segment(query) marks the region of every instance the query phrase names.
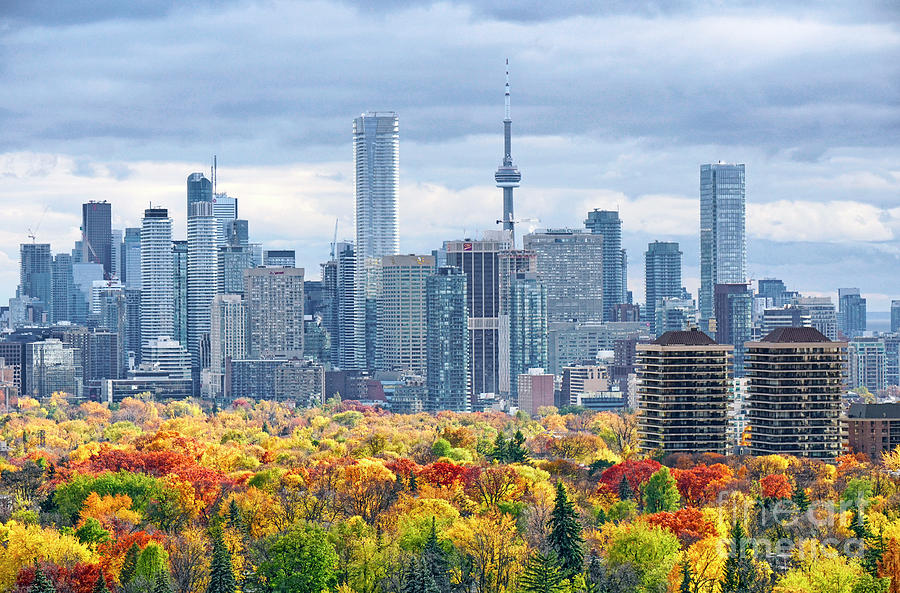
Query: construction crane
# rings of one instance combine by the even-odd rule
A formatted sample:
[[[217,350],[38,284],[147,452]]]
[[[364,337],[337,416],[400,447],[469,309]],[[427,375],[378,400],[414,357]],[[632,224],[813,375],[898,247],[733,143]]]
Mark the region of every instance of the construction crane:
[[[32,231],[30,227],[25,230],[29,231],[27,236],[31,238],[33,245],[36,241],[36,234],[40,227],[48,209],[50,205],[45,205],[37,224]]]
[[[336,256],[336,245],[337,239],[338,223],[339,219],[336,218],[334,230],[333,240],[331,244],[331,260],[334,260]]]

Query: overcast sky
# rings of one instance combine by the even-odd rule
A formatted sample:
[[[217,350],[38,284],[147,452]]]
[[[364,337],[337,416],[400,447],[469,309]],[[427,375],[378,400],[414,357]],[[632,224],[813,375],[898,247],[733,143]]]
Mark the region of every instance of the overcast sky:
[[[581,226],[588,209],[619,208],[630,265],[629,285],[642,303],[644,252],[654,238],[682,243],[685,283],[695,295],[699,274],[699,164],[721,160],[747,164],[748,269],[752,278],[781,277],[794,291],[828,295],[841,286],[860,286],[872,310],[887,310],[891,297],[900,298],[900,6],[896,0],[791,2],[514,1],[484,2],[219,2],[93,0],[49,2],[0,0],[0,285],[0,299],[13,295],[18,278],[18,250],[31,228],[56,251],[68,251],[79,236],[80,204],[90,198],[111,201],[115,227],[136,226],[149,202],[171,209],[178,239],[185,236],[185,178],[219,155],[219,189],[239,198],[240,217],[249,219],[252,239],[272,248],[294,248],[308,277],[317,278],[338,220],[338,239],[353,237],[352,118],[365,110],[396,110],[401,118],[401,251],[427,253],[443,241],[497,227],[502,198],[491,177],[501,158],[504,60],[509,56],[512,72],[513,157],[524,176],[516,195],[516,216],[539,219],[541,227]]]

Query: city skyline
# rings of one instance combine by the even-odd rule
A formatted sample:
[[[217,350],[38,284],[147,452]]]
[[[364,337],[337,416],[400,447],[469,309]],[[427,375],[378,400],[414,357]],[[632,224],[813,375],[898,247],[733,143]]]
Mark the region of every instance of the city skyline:
[[[14,68],[0,76],[10,94],[0,105],[7,132],[0,146],[1,197],[10,213],[0,227],[0,284],[11,297],[18,278],[18,245],[28,241],[26,228],[38,225],[37,243],[51,242],[54,252],[67,251],[78,236],[80,203],[106,199],[113,204],[113,228],[136,226],[148,202],[170,209],[176,239],[187,237],[183,179],[192,171],[206,171],[212,154],[219,154],[219,189],[239,198],[257,239],[270,248],[296,248],[299,266],[315,273],[327,256],[336,218],[339,239],[353,237],[353,176],[346,135],[354,115],[372,108],[396,110],[404,121],[400,197],[400,253],[427,253],[441,242],[494,229],[501,203],[492,179],[502,141],[501,87],[505,57],[509,56],[516,97],[516,163],[526,173],[516,196],[516,217],[541,219],[533,227],[575,227],[592,208],[620,209],[629,264],[629,289],[643,295],[643,250],[652,239],[679,241],[684,253],[684,284],[696,295],[699,273],[697,166],[720,161],[747,163],[747,273],[754,278],[777,276],[806,295],[835,294],[839,286],[859,286],[872,311],[887,311],[897,283],[881,271],[897,262],[899,228],[896,122],[898,118],[895,58],[900,47],[895,11],[872,3],[853,13],[838,2],[811,12],[792,7],[722,8],[712,16],[691,5],[657,6],[650,14],[623,9],[575,10],[525,7],[519,15],[463,3],[414,8],[401,4],[385,8],[375,21],[418,26],[438,16],[462,41],[455,45],[437,33],[427,47],[448,52],[451,64],[405,55],[415,67],[390,71],[402,94],[366,74],[348,84],[303,61],[308,85],[291,75],[283,92],[264,95],[274,74],[260,58],[269,45],[237,22],[288,21],[293,9],[282,5],[253,10],[240,1],[215,10],[199,2],[191,12],[171,7],[133,15],[107,6],[108,13],[62,11],[46,23],[39,8],[14,8],[0,18],[15,25],[0,30],[22,72],[49,47],[68,56],[69,71],[107,81],[121,74],[114,63],[101,62],[93,71],[83,65],[96,50],[76,48],[79,38],[107,29],[128,56],[137,51],[122,33],[132,27],[147,31],[150,44],[172,44],[161,32],[211,17],[247,55],[225,72],[217,62],[201,75],[198,88],[231,90],[241,73],[257,68],[261,88],[205,103],[189,100],[169,123],[156,117],[177,92],[165,84],[150,97],[136,97],[112,88],[98,104],[95,86],[81,84],[67,107],[39,122],[36,115],[56,104]],[[653,48],[680,27],[709,27],[714,40],[679,45],[663,62],[672,72],[663,75],[652,64]],[[309,15],[311,25],[328,17],[344,17],[348,26],[366,26],[368,11],[344,4],[325,4]],[[127,74],[138,82],[164,73],[182,86],[193,71],[146,56],[146,67]],[[575,46],[559,32],[587,26],[608,34],[603,46],[588,39]],[[497,38],[478,48],[463,41],[479,25]],[[402,33],[394,46],[377,48],[374,55],[389,56],[414,42],[413,34]],[[286,48],[299,44],[304,34],[275,27]],[[554,50],[542,57],[529,47],[528,38]],[[51,68],[48,79],[64,82],[70,74]],[[148,140],[146,127],[158,122],[160,132]],[[722,42],[714,60],[705,43]],[[195,50],[177,45],[191,64]],[[349,89],[352,99],[326,99]],[[729,72],[718,69],[716,61],[730,62]],[[643,66],[647,75],[625,74]],[[627,34],[647,30],[638,41]]]

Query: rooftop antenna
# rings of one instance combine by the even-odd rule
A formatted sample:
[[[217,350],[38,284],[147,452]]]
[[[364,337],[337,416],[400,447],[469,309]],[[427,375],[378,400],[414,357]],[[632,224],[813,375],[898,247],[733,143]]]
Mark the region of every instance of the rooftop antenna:
[[[506,69],[505,92],[505,120],[510,120],[510,89],[509,66],[509,60],[510,59],[506,58]]]
[[[213,187],[213,195],[217,195],[217,157],[215,154],[213,157],[213,162],[211,170],[211,179]]]

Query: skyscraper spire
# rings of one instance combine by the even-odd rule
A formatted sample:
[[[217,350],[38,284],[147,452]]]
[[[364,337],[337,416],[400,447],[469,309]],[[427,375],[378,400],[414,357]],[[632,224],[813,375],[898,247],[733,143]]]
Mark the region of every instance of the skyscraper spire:
[[[511,153],[511,127],[510,104],[509,61],[507,58],[506,63],[505,104],[504,135],[504,157],[495,174],[496,185],[503,190],[503,229],[514,233],[514,225],[513,188],[518,187],[521,179],[521,174],[513,163]]]

